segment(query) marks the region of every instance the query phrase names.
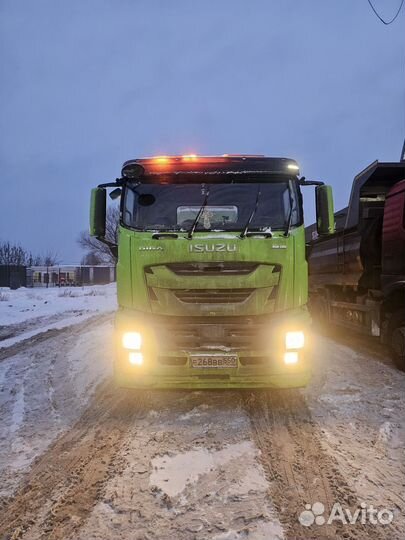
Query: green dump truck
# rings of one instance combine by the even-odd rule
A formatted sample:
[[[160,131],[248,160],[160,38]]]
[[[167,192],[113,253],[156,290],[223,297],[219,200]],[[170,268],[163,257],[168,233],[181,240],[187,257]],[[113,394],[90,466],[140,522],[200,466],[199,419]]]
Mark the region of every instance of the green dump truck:
[[[90,233],[118,253],[117,282],[119,308],[116,315],[117,352],[114,364],[116,383],[122,387],[185,388],[297,387],[306,385],[310,377],[309,328],[310,319],[307,308],[308,282],[301,186],[316,185],[318,235],[326,236],[334,232],[332,189],[321,182],[309,182],[300,177],[297,163],[293,159],[243,155],[203,156],[186,155],[135,159],[124,163],[121,176],[114,182],[103,184],[92,190],[90,224]],[[106,191],[113,187],[110,197],[120,199],[120,222],[118,247],[106,240]]]

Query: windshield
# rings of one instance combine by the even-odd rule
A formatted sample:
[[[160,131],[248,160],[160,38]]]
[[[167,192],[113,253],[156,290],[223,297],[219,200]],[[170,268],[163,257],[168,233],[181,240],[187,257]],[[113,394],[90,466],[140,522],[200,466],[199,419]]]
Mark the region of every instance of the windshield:
[[[293,202],[291,226],[300,224],[300,212],[295,184],[291,182],[291,195],[288,180],[264,183],[214,184],[174,184],[170,185],[142,184],[133,187],[127,186],[123,207],[123,223],[129,227],[144,230],[189,230],[198,214],[209,190],[207,202],[202,212],[195,231],[221,230],[238,231],[243,230],[256,203],[258,190],[260,193],[258,205],[248,230],[284,229],[288,226],[291,204]]]

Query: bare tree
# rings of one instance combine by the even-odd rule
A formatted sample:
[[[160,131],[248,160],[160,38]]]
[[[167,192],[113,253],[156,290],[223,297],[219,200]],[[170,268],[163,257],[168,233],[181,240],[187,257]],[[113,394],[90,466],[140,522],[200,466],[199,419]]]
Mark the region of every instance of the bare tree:
[[[3,241],[5,242],[0,242],[0,264],[5,265],[15,265],[28,266],[34,258],[32,254],[26,250],[21,246],[17,244],[13,244],[7,241]]]
[[[41,266],[42,264],[42,259],[40,255],[35,255],[35,256],[30,253],[29,252],[28,260],[27,258],[26,266],[30,267],[35,266]]]
[[[87,252],[82,258],[80,263],[81,265],[85,265],[96,266],[102,264],[102,262],[96,253],[92,252]]]
[[[60,264],[60,259],[57,253],[49,250],[50,251],[47,251],[43,257],[39,257],[40,261],[43,266],[55,266],[59,264]]]
[[[58,256],[55,252],[47,251],[45,255],[34,255],[29,251],[17,244],[13,244],[7,241],[0,242],[0,264],[6,265],[29,266],[53,266],[59,264],[60,261]]]
[[[86,254],[84,258],[87,260],[98,260],[98,264],[117,264],[117,257],[111,250],[109,246],[93,237],[86,231],[82,231],[79,236],[78,243],[82,249],[86,250]],[[117,245],[118,243],[119,215],[119,207],[112,206],[107,209],[106,216],[106,233],[105,237],[108,242]]]

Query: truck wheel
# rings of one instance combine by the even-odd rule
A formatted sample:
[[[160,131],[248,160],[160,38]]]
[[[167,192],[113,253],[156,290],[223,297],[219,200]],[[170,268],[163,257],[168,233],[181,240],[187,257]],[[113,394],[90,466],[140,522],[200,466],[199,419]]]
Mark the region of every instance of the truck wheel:
[[[397,311],[391,318],[390,325],[390,343],[392,354],[393,359],[398,369],[405,371],[405,312],[401,311]]]

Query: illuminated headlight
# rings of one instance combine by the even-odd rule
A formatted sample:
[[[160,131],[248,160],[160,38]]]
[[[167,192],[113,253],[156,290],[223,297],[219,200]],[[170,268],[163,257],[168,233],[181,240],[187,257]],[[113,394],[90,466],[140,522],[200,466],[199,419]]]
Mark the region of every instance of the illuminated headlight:
[[[300,331],[291,331],[286,333],[285,340],[285,348],[288,349],[300,349],[304,347],[305,341],[304,332]]]
[[[140,352],[130,352],[129,355],[129,363],[133,365],[138,365],[138,366],[143,364],[143,354]]]
[[[142,343],[142,337],[140,333],[138,332],[127,332],[123,334],[122,339],[122,346],[126,349],[133,350],[137,350],[141,349]]]
[[[289,351],[291,352],[285,352],[284,355],[284,363],[289,365],[292,364],[296,364],[298,361],[298,352],[294,351]]]

